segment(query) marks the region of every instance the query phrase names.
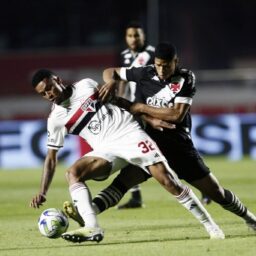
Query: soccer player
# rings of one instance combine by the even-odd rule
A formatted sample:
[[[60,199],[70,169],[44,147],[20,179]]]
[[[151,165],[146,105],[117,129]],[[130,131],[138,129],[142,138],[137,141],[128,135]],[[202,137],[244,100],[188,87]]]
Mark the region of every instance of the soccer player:
[[[154,53],[155,49],[152,45],[147,45],[146,42],[145,33],[142,25],[136,22],[132,22],[127,25],[125,32],[125,38],[127,49],[121,52],[121,67],[139,67],[152,64],[154,63]],[[125,98],[133,102],[135,99],[136,83],[132,81],[119,81],[117,89],[117,95],[121,97]],[[139,185],[135,185],[131,190],[131,197],[127,202],[123,204],[118,206],[118,209],[139,208],[143,206],[141,191]],[[207,195],[202,193],[202,198],[201,200],[203,204],[208,204],[212,201]]]
[[[153,64],[154,60],[154,47],[146,44],[145,37],[145,33],[142,25],[136,22],[131,22],[126,26],[125,33],[125,41],[128,48],[121,52],[121,66],[126,67],[138,67],[150,64]],[[127,202],[123,204],[118,206],[118,209],[122,209],[137,208],[143,207],[143,203],[142,198],[140,187],[139,185],[135,185],[131,190],[131,197]],[[117,95],[125,98],[131,101],[135,100],[136,83],[132,82],[128,82],[120,81],[117,89]]]
[[[34,208],[39,208],[46,200],[46,196],[55,172],[58,150],[64,146],[64,139],[67,134],[72,134],[77,135],[88,141],[93,150],[78,160],[67,170],[66,175],[72,200],[77,208],[80,215],[86,225],[79,229],[62,234],[62,238],[72,242],[95,241],[100,242],[103,238],[103,232],[98,223],[95,211],[92,205],[90,190],[85,182],[90,179],[102,177],[107,177],[113,172],[130,163],[140,167],[147,175],[151,175],[170,193],[204,225],[211,238],[223,239],[225,236],[209,215],[200,202],[191,190],[180,182],[173,171],[169,167],[164,157],[154,142],[142,129],[130,113],[117,107],[109,103],[103,104],[99,101],[99,85],[94,81],[90,79],[84,79],[68,86],[64,86],[60,78],[51,71],[42,69],[33,74],[32,84],[36,92],[45,99],[53,103],[52,110],[49,116],[47,124],[48,134],[48,140],[47,144],[48,150],[44,164],[39,193],[34,196],[29,205]]]
[[[191,122],[190,109],[196,89],[195,86],[195,77],[191,70],[184,69],[179,67],[176,47],[169,43],[161,43],[156,47],[154,65],[150,65],[143,67],[123,68],[111,68],[104,71],[103,76],[105,83],[100,91],[100,96],[104,100],[107,95],[112,92],[118,79],[122,79],[126,81],[135,81],[137,86],[136,95],[136,103],[130,103],[123,99],[116,98],[115,102],[129,110],[133,114],[140,115],[145,121],[150,122],[151,118],[158,118],[176,125],[176,129],[168,129],[162,128],[154,129],[151,124],[146,126],[146,132],[154,139],[161,151],[167,159],[170,166],[177,174],[179,178],[185,180],[205,194],[225,209],[244,219],[247,225],[254,230],[256,230],[256,216],[248,210],[233,192],[222,187],[219,183],[216,177],[212,174],[195,148],[190,134],[191,128]],[[103,204],[95,202],[101,206],[101,210],[104,210]],[[99,201],[99,196],[96,201]]]

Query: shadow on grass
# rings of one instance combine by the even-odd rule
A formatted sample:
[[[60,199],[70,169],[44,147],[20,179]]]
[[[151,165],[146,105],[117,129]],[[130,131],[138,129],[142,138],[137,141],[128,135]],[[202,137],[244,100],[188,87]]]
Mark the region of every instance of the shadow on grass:
[[[134,241],[124,241],[126,242],[121,241],[119,242],[117,241],[105,243],[104,242],[100,243],[91,242],[87,242],[75,244],[71,243],[67,244],[67,246],[59,245],[47,247],[45,246],[41,247],[37,246],[32,247],[25,247],[27,246],[22,247],[8,248],[0,249],[0,252],[8,251],[23,250],[41,250],[50,249],[57,248],[55,249],[62,248],[68,248],[86,246],[109,246],[127,244],[149,243],[162,242],[183,241],[187,241],[192,240],[190,241],[203,240],[209,240],[209,238],[204,236],[200,236],[202,237],[195,237],[175,238],[155,239],[154,238],[145,240],[142,239]],[[234,238],[238,238],[255,237],[255,234],[250,234],[242,235],[237,234],[237,235],[228,235],[224,241],[230,239]],[[211,241],[215,241],[217,240],[213,240]]]

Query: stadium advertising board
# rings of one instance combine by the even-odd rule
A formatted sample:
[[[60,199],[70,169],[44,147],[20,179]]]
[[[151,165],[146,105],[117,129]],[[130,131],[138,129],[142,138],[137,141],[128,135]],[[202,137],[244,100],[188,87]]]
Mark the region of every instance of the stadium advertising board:
[[[256,114],[243,114],[239,115],[233,114],[225,114],[214,116],[193,115],[193,124],[192,135],[195,144],[202,155],[211,156],[225,156],[232,160],[238,160],[247,155],[256,160]],[[43,121],[4,121],[0,122],[0,168],[26,168],[39,167],[42,163],[46,150],[46,123]],[[65,142],[65,147],[61,149],[58,155],[60,160],[69,165],[81,156],[84,152],[86,145],[77,136],[68,136]]]

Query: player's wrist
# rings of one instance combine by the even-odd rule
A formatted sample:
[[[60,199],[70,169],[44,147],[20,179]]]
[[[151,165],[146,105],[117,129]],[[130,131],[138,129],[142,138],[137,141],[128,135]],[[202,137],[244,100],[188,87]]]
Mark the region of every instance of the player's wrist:
[[[44,198],[46,199],[46,193],[42,192],[40,192],[39,195]]]
[[[130,106],[132,107],[130,108],[132,113],[135,114],[144,114],[143,109],[143,105],[145,104],[138,103],[134,103]]]

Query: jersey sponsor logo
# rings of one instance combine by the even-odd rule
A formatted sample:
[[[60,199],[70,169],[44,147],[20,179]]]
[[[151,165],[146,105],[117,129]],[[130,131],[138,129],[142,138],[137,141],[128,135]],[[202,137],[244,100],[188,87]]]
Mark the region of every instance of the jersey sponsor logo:
[[[166,108],[169,107],[169,104],[167,100],[166,99],[162,99],[155,97],[148,97],[146,100],[147,105],[153,106],[156,107],[162,107]]]

